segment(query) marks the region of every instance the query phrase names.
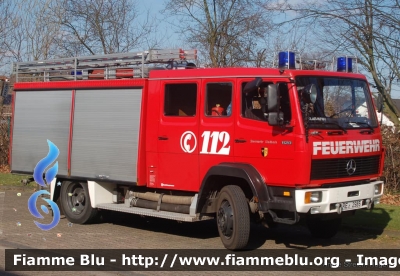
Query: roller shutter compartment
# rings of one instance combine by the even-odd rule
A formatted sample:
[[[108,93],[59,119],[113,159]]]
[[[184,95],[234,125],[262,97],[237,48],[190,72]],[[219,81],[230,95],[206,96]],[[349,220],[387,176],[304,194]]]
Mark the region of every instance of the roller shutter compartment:
[[[119,181],[136,182],[137,174],[138,139],[139,135],[142,89],[108,89],[106,90],[76,90],[71,161],[71,176],[75,177],[94,178],[101,178]]]
[[[72,94],[71,90],[65,90],[61,91],[15,91],[15,109],[13,122],[12,143],[12,153],[11,168],[13,172],[19,172],[32,173],[37,163],[42,159],[47,156],[49,150],[47,140],[51,141],[59,148],[60,153],[57,159],[59,167],[58,171],[58,175],[67,175],[67,158],[70,118],[71,100]]]

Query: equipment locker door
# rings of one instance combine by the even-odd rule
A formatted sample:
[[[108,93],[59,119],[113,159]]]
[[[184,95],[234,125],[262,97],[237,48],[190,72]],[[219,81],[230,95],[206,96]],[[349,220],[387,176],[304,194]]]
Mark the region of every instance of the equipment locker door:
[[[184,190],[194,190],[199,180],[198,157],[199,150],[198,139],[198,128],[199,114],[198,110],[199,96],[198,89],[200,86],[200,82],[176,81],[165,81],[162,86],[162,90],[161,94],[162,102],[160,106],[160,118],[158,136],[158,152],[159,156],[158,165],[158,169],[159,181],[157,183],[158,188]]]

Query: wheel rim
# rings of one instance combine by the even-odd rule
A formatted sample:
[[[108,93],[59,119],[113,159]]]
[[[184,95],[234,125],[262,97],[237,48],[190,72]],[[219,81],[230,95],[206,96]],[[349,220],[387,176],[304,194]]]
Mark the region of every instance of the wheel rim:
[[[81,184],[76,183],[70,187],[67,191],[67,202],[70,209],[73,213],[77,215],[81,214],[84,210],[85,209],[86,199],[85,192]]]
[[[227,201],[223,201],[218,211],[218,214],[217,219],[219,228],[221,232],[226,238],[230,238],[232,236],[233,230],[233,212],[231,204]]]

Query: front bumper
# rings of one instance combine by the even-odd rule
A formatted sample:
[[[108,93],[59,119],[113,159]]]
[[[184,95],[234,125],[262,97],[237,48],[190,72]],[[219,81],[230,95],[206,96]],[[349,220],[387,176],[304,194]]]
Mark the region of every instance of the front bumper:
[[[295,190],[295,199],[296,209],[298,213],[324,214],[333,213],[340,213],[343,211],[367,208],[371,208],[372,204],[376,204],[379,203],[380,198],[383,194],[383,181],[375,181],[365,184],[332,188],[323,188]],[[321,192],[322,196],[320,202],[305,203],[306,193],[308,192]],[[382,185],[378,193],[375,190],[376,185]]]

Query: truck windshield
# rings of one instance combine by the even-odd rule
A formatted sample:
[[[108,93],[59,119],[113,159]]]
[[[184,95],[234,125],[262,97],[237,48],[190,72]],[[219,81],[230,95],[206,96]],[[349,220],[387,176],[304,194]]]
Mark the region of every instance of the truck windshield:
[[[347,129],[352,129],[367,128],[371,129],[378,126],[375,111],[366,82],[362,80],[340,78],[324,77],[297,77],[296,82],[297,90],[299,94],[300,103],[304,122],[308,128]],[[317,96],[315,103],[306,103],[303,99],[302,94],[305,87],[313,83],[317,89]]]

